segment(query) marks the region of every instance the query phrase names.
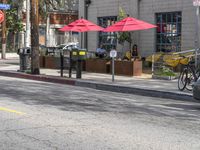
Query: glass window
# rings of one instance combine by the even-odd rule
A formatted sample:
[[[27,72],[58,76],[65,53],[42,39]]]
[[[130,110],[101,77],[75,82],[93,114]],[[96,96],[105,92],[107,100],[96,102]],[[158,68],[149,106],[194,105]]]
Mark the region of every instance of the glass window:
[[[161,52],[159,51],[166,52],[174,52],[181,51],[181,26],[182,16],[181,12],[169,12],[167,13],[158,13],[156,14],[157,28],[157,35],[156,33],[157,38],[156,42],[157,52]]]
[[[106,50],[110,50],[112,48],[116,48],[117,42],[117,33],[113,32],[99,32],[98,46],[103,45]],[[104,28],[108,27],[109,26],[114,24],[117,20],[117,16],[112,16],[108,17],[99,17],[98,20],[98,25]]]

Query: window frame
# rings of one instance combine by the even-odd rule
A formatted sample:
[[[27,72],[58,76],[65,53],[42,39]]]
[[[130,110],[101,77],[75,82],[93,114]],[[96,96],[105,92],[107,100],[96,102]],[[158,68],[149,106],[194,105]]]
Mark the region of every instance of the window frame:
[[[156,38],[155,42],[156,52],[176,52],[181,51],[181,47],[182,29],[182,12],[180,11],[176,11],[178,12],[164,12],[156,13],[155,16],[156,23],[158,27],[157,26],[156,34]]]
[[[115,32],[101,32],[101,30],[98,34],[98,48],[101,45],[103,45],[106,50],[110,50],[110,49],[118,47],[117,46],[117,33]],[[117,16],[104,16],[102,17],[97,17],[98,25],[104,28],[105,28],[117,22]],[[111,40],[110,41],[110,42],[107,41]],[[103,41],[106,40],[105,42]]]

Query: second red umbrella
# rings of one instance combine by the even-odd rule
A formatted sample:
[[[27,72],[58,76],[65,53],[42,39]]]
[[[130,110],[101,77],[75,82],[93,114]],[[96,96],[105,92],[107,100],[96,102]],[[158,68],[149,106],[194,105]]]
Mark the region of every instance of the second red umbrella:
[[[141,20],[136,19],[131,17],[128,17],[116,23],[111,26],[110,26],[103,30],[103,32],[121,32],[130,31],[143,30],[157,27],[157,26],[143,21]]]

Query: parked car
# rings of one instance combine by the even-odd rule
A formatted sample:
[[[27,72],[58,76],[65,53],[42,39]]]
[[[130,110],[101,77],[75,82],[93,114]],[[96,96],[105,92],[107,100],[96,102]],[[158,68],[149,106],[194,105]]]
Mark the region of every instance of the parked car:
[[[58,48],[59,49],[66,50],[79,49],[79,43],[77,42],[70,42],[72,43],[62,44],[61,44],[57,46]]]
[[[200,77],[197,81],[197,82],[194,83],[193,92],[193,97],[198,100],[200,100]]]

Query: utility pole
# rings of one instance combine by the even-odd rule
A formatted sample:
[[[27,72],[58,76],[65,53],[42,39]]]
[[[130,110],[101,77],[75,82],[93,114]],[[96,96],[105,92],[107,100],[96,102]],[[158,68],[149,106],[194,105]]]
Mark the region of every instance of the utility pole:
[[[85,0],[85,19],[88,19],[88,10],[91,3],[91,0]],[[88,34],[89,33],[85,32],[85,47],[88,51]]]
[[[199,32],[200,20],[199,16],[200,18],[200,13],[199,15],[200,11],[200,7],[199,9],[200,5],[200,0],[193,0],[193,6],[197,7],[196,8],[196,22],[195,37],[195,66],[197,69],[198,63],[198,52],[200,44],[199,41]]]
[[[31,73],[34,74],[40,74],[39,63],[39,11],[38,6],[39,8],[38,4],[39,6],[38,0],[32,0],[30,1],[31,3],[31,51],[32,49],[31,58]]]
[[[197,69],[198,65],[198,55],[199,45],[200,47],[199,42],[199,28],[200,24],[199,13],[200,11],[199,6],[196,6],[196,32],[194,33],[196,33],[195,37],[196,35],[195,40],[195,66]]]
[[[6,12],[7,11],[3,10],[4,16],[4,20],[2,24],[2,53],[1,57],[2,59],[6,59]],[[3,0],[4,5],[7,1],[8,0]]]
[[[29,47],[30,45],[30,0],[26,0],[26,27],[25,42],[25,47]]]

